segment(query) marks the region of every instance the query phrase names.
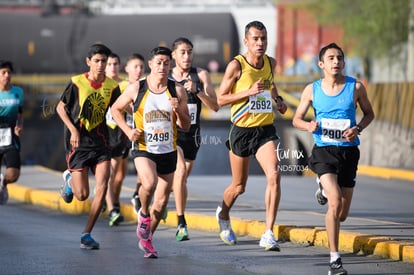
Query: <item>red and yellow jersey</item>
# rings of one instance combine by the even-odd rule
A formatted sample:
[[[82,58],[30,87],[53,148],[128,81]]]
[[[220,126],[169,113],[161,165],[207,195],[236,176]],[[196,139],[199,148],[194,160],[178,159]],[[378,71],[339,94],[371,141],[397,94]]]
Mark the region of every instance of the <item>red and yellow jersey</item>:
[[[94,83],[88,79],[87,73],[79,75],[73,76],[69,84],[62,95],[61,100],[66,106],[67,112],[72,122],[81,134],[80,148],[94,148],[108,145],[108,134],[105,116],[109,106],[113,104],[120,94],[120,91],[117,82],[107,77],[101,83]],[[66,128],[65,136],[67,148],[71,147],[69,142],[70,134]]]

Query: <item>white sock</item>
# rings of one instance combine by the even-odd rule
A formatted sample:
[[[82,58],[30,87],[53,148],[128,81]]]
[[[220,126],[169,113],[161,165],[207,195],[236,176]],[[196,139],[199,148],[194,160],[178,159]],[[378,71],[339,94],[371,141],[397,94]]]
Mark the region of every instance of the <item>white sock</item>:
[[[331,263],[335,261],[339,258],[340,258],[340,256],[339,252],[330,252],[330,261]]]

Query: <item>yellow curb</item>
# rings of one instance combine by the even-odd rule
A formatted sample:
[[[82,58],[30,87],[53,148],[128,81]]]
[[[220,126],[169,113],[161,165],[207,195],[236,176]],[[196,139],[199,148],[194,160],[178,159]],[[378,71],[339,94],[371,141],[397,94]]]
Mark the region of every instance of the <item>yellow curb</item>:
[[[358,168],[358,173],[370,176],[379,177],[387,179],[398,179],[403,180],[414,181],[414,171],[405,170],[399,169],[395,169],[380,167],[371,166],[359,165]]]
[[[76,214],[89,213],[91,205],[91,201],[89,200],[81,202],[75,199],[69,204],[64,202],[61,198],[58,192],[53,192],[49,191],[39,190],[29,188],[16,184],[8,185],[9,196],[14,199],[29,204],[34,204],[48,208],[54,210],[58,210],[67,213],[72,214]]]
[[[291,228],[286,228],[287,231],[289,236],[288,240],[292,241],[292,242],[301,244],[306,245],[313,245],[315,242],[316,238],[316,234],[318,230],[314,228],[309,228],[289,227]]]
[[[325,247],[329,247],[328,239],[326,230],[322,229],[319,229],[315,234],[315,238],[314,245],[316,246]]]
[[[409,263],[414,263],[414,243],[406,242],[402,243],[387,237],[375,236],[361,234],[344,231],[341,231],[339,239],[339,250],[350,253],[361,253],[364,255],[373,255],[394,260],[403,261]],[[329,247],[327,232],[322,228],[307,228],[285,225],[275,225],[274,232],[278,239],[305,245],[311,245],[325,247]],[[248,236],[254,238],[260,238],[266,228],[264,222],[255,221],[232,218],[232,227],[236,235],[241,236]],[[219,228],[215,217],[195,214],[187,214],[186,218],[189,228],[210,231],[218,233]],[[169,215],[165,225],[175,227],[177,223],[176,215]]]
[[[339,250],[350,253],[361,253],[365,255],[373,255],[414,264],[414,242],[399,242],[387,237],[364,235],[363,234],[341,231],[339,238]],[[8,185],[10,197],[18,201],[37,205],[75,215],[89,213],[91,206],[91,200],[87,200],[82,202],[75,199],[69,204],[65,203],[60,197],[58,192],[31,189],[17,184]],[[328,240],[326,231],[321,228],[308,228],[285,225],[275,225],[274,232],[278,239],[301,244],[317,246],[328,247]],[[266,227],[264,222],[233,218],[231,222],[233,229],[238,236],[247,236],[255,238],[260,238]],[[207,231],[219,231],[218,225],[215,217],[193,213],[187,213],[186,218],[189,227],[195,229]],[[137,218],[133,210],[133,206],[122,204],[121,209],[124,216],[125,220],[136,222]],[[177,217],[174,210],[170,212],[163,224],[170,227],[176,227],[177,223]]]
[[[410,244],[403,247],[402,251],[403,255],[402,260],[403,262],[414,263],[414,245]]]
[[[389,240],[391,241],[382,241],[377,243],[372,254],[378,256],[385,258],[389,258],[393,260],[400,261],[402,261],[404,257],[404,252],[403,248],[406,247],[410,247],[408,246],[414,247],[414,244],[406,243],[400,243],[395,241]],[[409,258],[409,253],[407,250],[407,255]]]

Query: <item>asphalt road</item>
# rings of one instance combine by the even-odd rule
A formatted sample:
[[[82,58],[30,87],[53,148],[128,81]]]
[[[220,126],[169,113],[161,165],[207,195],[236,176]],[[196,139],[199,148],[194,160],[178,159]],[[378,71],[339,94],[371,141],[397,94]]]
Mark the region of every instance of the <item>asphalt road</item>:
[[[154,245],[159,253],[159,259],[145,259],[142,252],[138,249],[134,223],[124,223],[117,227],[109,228],[105,218],[99,218],[92,235],[101,243],[101,250],[85,251],[79,248],[80,232],[86,221],[86,215],[70,215],[11,200],[7,205],[0,206],[0,274],[102,274],[236,274],[327,274],[327,255],[325,247],[304,246],[287,242],[281,244],[282,252],[266,252],[258,247],[258,239],[240,236],[238,246],[227,246],[222,243],[216,233],[192,230],[190,241],[178,243],[174,237],[175,229],[161,225],[154,238]],[[344,265],[351,274],[414,274],[414,265],[380,258],[353,254],[343,254]]]

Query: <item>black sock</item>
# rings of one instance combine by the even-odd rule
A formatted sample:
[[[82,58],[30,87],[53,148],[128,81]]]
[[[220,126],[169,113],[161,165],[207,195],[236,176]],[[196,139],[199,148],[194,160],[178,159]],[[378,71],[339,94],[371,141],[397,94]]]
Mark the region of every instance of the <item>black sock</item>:
[[[186,225],[186,223],[185,216],[183,215],[179,215],[178,218],[178,225]]]
[[[150,214],[144,215],[142,211],[140,211],[140,213],[141,217],[145,217],[143,218],[150,216]]]

